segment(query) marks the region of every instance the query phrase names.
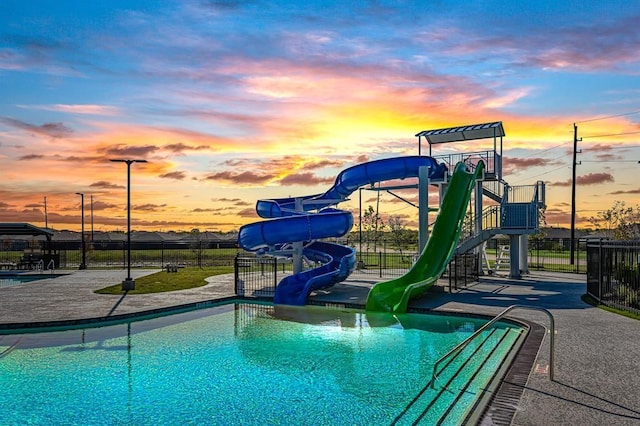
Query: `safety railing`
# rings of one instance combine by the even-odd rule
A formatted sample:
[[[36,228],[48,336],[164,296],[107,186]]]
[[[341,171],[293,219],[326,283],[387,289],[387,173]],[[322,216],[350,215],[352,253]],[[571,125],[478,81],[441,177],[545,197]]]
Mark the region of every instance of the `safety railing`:
[[[492,180],[487,181],[482,181],[482,188],[484,195],[486,195],[490,198],[497,202],[501,202],[505,196],[505,193],[508,187],[508,185],[504,181]]]
[[[472,165],[476,165],[481,159],[485,164],[485,175],[496,175],[498,179],[501,177],[501,171],[500,156],[495,150],[488,150],[486,151],[481,151],[466,153],[457,153],[442,155],[434,155],[433,158],[440,163],[441,162],[446,164],[448,169],[452,172],[457,162],[463,162]]]
[[[479,335],[498,321],[506,316],[510,312],[515,309],[521,309],[541,311],[545,313],[549,317],[550,323],[550,343],[549,366],[549,378],[552,382],[554,379],[555,367],[555,323],[553,315],[547,309],[539,307],[522,305],[512,305],[505,309],[490,321],[485,324],[477,330],[470,336],[437,360],[434,364],[432,374],[431,386],[435,389],[435,382],[437,381],[438,375],[443,371],[438,371],[438,366],[445,360],[451,356],[456,355],[462,351],[465,347]]]

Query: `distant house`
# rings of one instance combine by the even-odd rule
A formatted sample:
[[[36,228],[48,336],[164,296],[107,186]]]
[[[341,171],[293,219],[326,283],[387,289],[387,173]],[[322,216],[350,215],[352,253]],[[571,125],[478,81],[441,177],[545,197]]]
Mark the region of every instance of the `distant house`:
[[[546,248],[553,248],[559,250],[569,250],[571,245],[571,229],[556,227],[542,228],[540,235],[544,238],[538,240],[543,242]],[[574,232],[574,236],[576,243],[584,239],[589,234],[588,232],[576,229]],[[549,247],[550,244],[553,247]]]

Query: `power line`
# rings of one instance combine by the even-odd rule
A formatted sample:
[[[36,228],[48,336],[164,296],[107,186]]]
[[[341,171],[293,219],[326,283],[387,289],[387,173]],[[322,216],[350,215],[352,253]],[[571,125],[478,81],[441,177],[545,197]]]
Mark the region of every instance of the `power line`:
[[[525,181],[530,181],[530,180],[553,172],[567,167],[567,165],[566,164],[559,167],[543,173],[537,175],[529,178],[525,178],[515,182],[513,183],[519,183]]]
[[[637,132],[630,132],[611,134],[594,135],[588,136],[582,136],[581,139],[588,138],[611,137],[610,136],[632,135],[630,134],[640,134],[640,131],[635,131]]]
[[[580,163],[639,163],[640,161],[636,160],[581,160]]]
[[[519,157],[522,158],[528,158],[534,155],[540,155],[557,148],[561,147],[570,143],[572,143],[572,141],[568,141],[563,143],[541,151],[535,151],[530,154],[530,155]]]
[[[582,123],[595,121],[602,120],[619,117],[632,115],[640,113],[640,109],[636,111],[625,113],[614,115],[602,117],[598,117],[596,118],[579,121],[574,122],[577,123]]]

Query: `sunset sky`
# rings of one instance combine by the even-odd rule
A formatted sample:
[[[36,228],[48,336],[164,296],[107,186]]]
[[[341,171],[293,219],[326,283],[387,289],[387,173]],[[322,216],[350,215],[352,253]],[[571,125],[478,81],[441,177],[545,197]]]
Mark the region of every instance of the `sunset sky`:
[[[504,178],[513,186],[547,182],[547,224],[569,227],[574,122],[578,124],[579,148],[577,175],[577,227],[619,199],[631,207],[640,203],[640,1],[363,1],[119,0],[99,1],[1,0],[0,9],[0,222],[27,222],[43,227],[45,196],[49,228],[80,230],[80,198],[76,193],[85,193],[87,225],[92,195],[95,230],[124,230],[126,226],[126,165],[109,162],[112,158],[146,159],[149,163],[131,165],[132,228],[136,230],[188,230],[229,231],[256,220],[255,200],[325,192],[341,170],[364,161],[419,153],[416,132],[450,126],[498,121],[504,122]],[[385,215],[399,216],[410,226],[416,223],[416,208],[383,194],[379,207]],[[434,154],[492,149],[493,141],[439,145]],[[357,212],[357,196],[342,206]],[[367,190],[365,204],[375,204],[374,195]],[[415,192],[403,192],[406,198],[415,200]]]

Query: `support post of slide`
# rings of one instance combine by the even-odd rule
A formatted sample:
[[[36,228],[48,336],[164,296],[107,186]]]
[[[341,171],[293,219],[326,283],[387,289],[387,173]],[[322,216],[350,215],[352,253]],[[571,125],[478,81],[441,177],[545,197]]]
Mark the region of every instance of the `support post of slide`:
[[[480,235],[482,231],[483,192],[482,181],[478,180],[475,184],[474,209],[474,223],[473,236]],[[475,248],[474,253],[477,258],[477,271],[476,271],[479,275],[483,275],[482,249],[482,245]]]
[[[527,274],[529,273],[528,266],[528,235],[524,234],[519,236],[520,251],[519,268],[521,273]]]
[[[293,251],[292,261],[293,263],[293,273],[296,274],[301,273],[303,268],[303,241],[292,243]],[[302,204],[303,198],[295,198],[295,211],[304,211]]]
[[[429,226],[428,219],[429,205],[428,207],[429,172],[430,168],[427,166],[421,166],[418,170],[418,189],[419,193],[418,195],[419,217],[419,240],[418,253],[421,253],[426,245],[429,237]]]
[[[510,271],[509,278],[516,279],[521,279],[520,268],[520,256],[519,258],[520,246],[519,235],[509,235],[510,243]]]

